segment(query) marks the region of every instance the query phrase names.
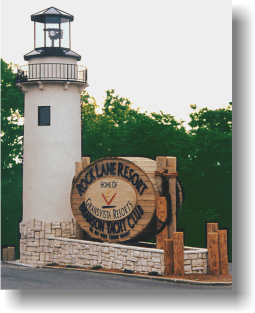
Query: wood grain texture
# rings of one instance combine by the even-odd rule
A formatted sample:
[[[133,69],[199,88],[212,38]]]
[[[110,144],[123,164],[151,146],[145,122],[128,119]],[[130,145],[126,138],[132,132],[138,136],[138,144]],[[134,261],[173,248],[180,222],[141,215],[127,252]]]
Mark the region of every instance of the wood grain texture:
[[[217,233],[218,233],[219,249],[219,259],[220,269],[220,273],[224,275],[228,275],[228,261],[227,242],[227,231],[225,230],[218,230]]]
[[[158,197],[156,201],[156,214],[157,218],[163,223],[159,223],[158,221],[157,229],[159,229],[166,220],[167,218],[167,202],[165,197]],[[165,240],[168,239],[168,230],[166,226],[156,237],[156,245],[157,249],[164,249],[165,244]]]
[[[168,228],[168,238],[173,238],[173,233],[176,232],[177,227],[176,210],[176,178],[169,178],[169,192],[171,196],[171,213],[172,219],[171,223]],[[177,168],[177,162],[176,157],[166,157],[166,168],[168,173],[176,172]]]
[[[207,233],[213,233],[218,231],[218,223],[207,223]]]
[[[166,157],[164,156],[157,156],[156,159],[156,170],[161,172],[165,170],[166,166]],[[160,176],[156,176],[156,180],[157,184],[159,187],[160,193],[162,197],[163,195],[162,190],[162,186],[163,178]]]
[[[182,276],[184,275],[184,242],[183,233],[181,232],[174,232],[173,235],[173,245],[174,263],[174,274]]]
[[[164,275],[169,275],[173,273],[173,239],[167,239],[165,240],[164,253]]]
[[[208,258],[209,274],[215,275],[219,275],[220,274],[219,257],[219,247],[218,234],[217,232],[215,233],[207,233],[208,243],[207,250],[208,248]]]
[[[208,238],[208,233],[216,233],[218,230],[218,223],[207,223],[207,246],[209,245]]]

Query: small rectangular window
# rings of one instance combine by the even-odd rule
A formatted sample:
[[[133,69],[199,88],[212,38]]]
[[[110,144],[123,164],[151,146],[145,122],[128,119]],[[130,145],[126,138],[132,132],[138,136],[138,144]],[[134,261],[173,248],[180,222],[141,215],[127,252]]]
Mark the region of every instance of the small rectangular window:
[[[49,126],[50,124],[50,106],[39,106],[38,109],[38,126]]]

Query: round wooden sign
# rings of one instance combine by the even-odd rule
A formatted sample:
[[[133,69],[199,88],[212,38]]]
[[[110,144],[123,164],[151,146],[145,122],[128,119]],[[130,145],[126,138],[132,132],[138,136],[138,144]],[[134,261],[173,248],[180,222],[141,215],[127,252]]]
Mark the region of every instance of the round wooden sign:
[[[127,159],[118,157],[108,157],[94,162],[85,167],[73,181],[71,195],[71,205],[74,216],[82,229],[90,236],[98,240],[109,242],[121,242],[133,239],[141,234],[146,228],[154,216],[155,212],[155,204],[156,198],[154,186],[151,180],[144,170],[133,162]]]

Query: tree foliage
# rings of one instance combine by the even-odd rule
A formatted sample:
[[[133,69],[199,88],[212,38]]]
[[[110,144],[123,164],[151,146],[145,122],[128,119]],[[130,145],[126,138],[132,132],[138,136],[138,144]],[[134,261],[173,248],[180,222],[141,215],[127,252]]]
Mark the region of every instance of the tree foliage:
[[[1,160],[2,164],[2,171],[10,168],[16,164],[15,159],[18,157],[21,161],[22,155],[22,141],[23,127],[18,124],[18,120],[23,116],[23,95],[15,85],[15,74],[13,73],[11,64],[7,64],[1,58],[1,136],[2,156]]]
[[[16,161],[22,160],[22,144],[23,126],[18,124],[19,119],[23,116],[23,95],[15,85],[15,75],[12,70],[12,65],[5,62],[1,58],[1,170],[1,226],[1,239],[2,245],[14,245],[18,248],[19,247],[18,242],[19,237],[18,230],[18,225],[22,212],[22,164]]]
[[[190,136],[189,165],[183,173],[182,179],[185,182],[186,200],[179,214],[180,227],[184,227],[188,245],[194,240],[198,246],[205,246],[205,222],[219,222],[221,228],[228,228],[230,257],[232,253],[232,187],[232,102],[228,107],[210,111],[207,107],[197,111],[196,106],[190,106],[194,111],[190,114],[191,120],[189,124],[191,128],[189,134]]]
[[[140,112],[131,108],[131,102],[127,99],[114,95],[114,90],[106,91],[106,97],[102,108],[103,114],[96,114],[97,106],[93,98],[89,101],[90,97],[87,93],[83,93],[82,97],[83,143],[83,155],[90,155],[93,161],[101,157],[122,155],[123,156],[145,156],[150,158],[154,158],[158,155],[165,155],[170,150],[181,159],[187,157],[187,153],[184,148],[182,142],[188,143],[188,136],[181,122],[177,122],[171,114],[165,114],[162,112],[149,114]]]

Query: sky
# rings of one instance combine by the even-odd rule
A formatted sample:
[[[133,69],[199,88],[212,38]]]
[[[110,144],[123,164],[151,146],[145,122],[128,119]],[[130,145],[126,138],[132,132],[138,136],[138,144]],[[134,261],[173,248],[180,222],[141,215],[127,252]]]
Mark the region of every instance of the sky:
[[[128,98],[133,103],[132,108],[140,107],[142,112],[156,112],[163,111],[185,121],[189,121],[190,104],[196,104],[199,108],[206,107],[213,109],[220,108],[232,101],[232,2],[228,0],[216,0],[212,1],[198,0],[134,0],[90,0],[76,1],[56,0],[34,1],[26,0],[20,1],[2,0],[1,5],[1,56],[7,63],[11,62],[20,65],[26,64],[22,56],[32,50],[34,46],[33,23],[30,18],[31,14],[52,6],[74,15],[74,20],[71,24],[71,49],[82,56],[80,63],[88,68],[88,85],[87,92],[96,99],[98,106],[102,105],[106,90],[113,89],[119,96]]]

